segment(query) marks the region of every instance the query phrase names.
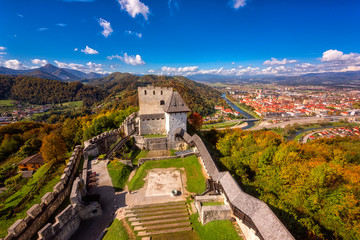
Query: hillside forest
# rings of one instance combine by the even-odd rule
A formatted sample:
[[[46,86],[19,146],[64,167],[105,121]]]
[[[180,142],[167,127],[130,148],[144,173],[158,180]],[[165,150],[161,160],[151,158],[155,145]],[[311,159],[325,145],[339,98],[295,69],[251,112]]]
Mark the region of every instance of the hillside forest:
[[[284,141],[281,136],[270,131],[250,131],[234,130],[236,131],[210,132],[205,134],[209,142],[213,144],[213,151],[218,156],[220,165],[225,169],[230,171],[240,184],[244,191],[266,202],[295,237],[297,239],[360,239],[360,144],[359,137],[349,137],[329,139],[324,138],[302,144],[292,141]]]

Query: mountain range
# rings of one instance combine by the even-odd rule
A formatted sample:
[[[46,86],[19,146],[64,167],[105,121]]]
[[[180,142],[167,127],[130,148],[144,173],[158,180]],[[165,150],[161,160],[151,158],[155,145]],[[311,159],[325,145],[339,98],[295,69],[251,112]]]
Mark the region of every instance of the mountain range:
[[[90,79],[101,78],[106,76],[106,74],[101,74],[93,72],[87,73],[81,71],[65,68],[59,68],[51,64],[46,65],[38,68],[26,70],[16,70],[4,67],[0,67],[0,74],[16,76],[29,76],[36,77],[53,80],[68,81],[68,82],[79,81],[83,79]]]

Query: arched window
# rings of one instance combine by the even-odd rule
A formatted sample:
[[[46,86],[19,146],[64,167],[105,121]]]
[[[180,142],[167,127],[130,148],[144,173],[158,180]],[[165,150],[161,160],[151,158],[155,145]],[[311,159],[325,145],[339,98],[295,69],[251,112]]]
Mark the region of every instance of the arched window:
[[[164,105],[165,103],[164,99],[163,101],[162,99],[160,102],[160,105]]]
[[[144,92],[145,96],[147,93],[146,89]]]
[[[155,91],[153,91],[153,95],[155,95]]]

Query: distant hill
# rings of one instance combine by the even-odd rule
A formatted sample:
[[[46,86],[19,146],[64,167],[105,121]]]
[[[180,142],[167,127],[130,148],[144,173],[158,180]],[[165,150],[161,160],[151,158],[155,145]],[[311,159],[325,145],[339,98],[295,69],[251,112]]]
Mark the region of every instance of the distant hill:
[[[0,67],[0,74],[18,76],[30,76],[54,80],[68,81],[70,82],[75,81],[79,81],[82,79],[88,79],[101,78],[107,75],[92,72],[88,73],[89,74],[80,71],[71,69],[63,68],[59,68],[51,64],[46,65],[35,69],[23,70],[16,70],[4,67]]]
[[[347,72],[335,72],[317,73],[313,73],[297,76],[232,76],[222,76],[209,74],[203,75],[197,75],[189,76],[189,78],[195,81],[210,83],[229,83],[233,84],[242,83],[275,83],[285,85],[306,85],[323,86],[321,85],[330,86],[347,86],[360,87],[360,71],[351,71]]]
[[[19,76],[17,77],[4,75],[0,75],[0,99],[9,99],[32,103],[33,104],[41,104],[58,103],[82,100],[85,106],[90,106],[96,102],[103,100],[106,96],[106,92],[103,90],[94,86],[87,86],[77,82],[64,82],[56,80],[51,80],[28,76]]]
[[[90,85],[95,85],[101,87],[111,95],[120,97],[120,102],[124,105],[138,105],[137,87],[142,86],[151,85],[165,87],[173,87],[175,91],[178,91],[191,110],[199,113],[202,115],[210,114],[213,110],[216,102],[221,101],[221,93],[215,89],[204,84],[199,83],[180,76],[173,77],[152,75],[138,76],[127,73],[123,73],[115,72],[103,78],[96,79],[88,81]]]

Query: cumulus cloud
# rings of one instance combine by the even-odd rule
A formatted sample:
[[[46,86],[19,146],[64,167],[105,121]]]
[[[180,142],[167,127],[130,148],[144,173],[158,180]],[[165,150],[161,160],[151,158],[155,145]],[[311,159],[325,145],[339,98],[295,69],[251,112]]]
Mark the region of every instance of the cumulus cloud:
[[[264,61],[263,65],[284,65],[293,63],[297,63],[299,61],[295,60],[289,60],[286,58],[282,59],[284,60],[279,60],[275,58],[271,58],[271,60],[268,60]]]
[[[47,28],[43,28],[45,27],[41,28],[38,28],[38,31],[45,31],[49,29]]]
[[[148,70],[148,73],[152,73],[156,72],[152,69]]]
[[[360,62],[360,54],[356,53],[353,53],[345,54],[341,51],[331,49],[324,52],[321,59],[320,58],[321,62],[325,62],[342,61],[347,61],[356,62]]]
[[[75,48],[74,51],[78,51],[78,48]]]
[[[148,19],[149,9],[150,8],[143,3],[138,0],[118,0],[118,2],[120,5],[121,9],[127,11],[129,15],[133,17],[134,19],[138,14],[142,14],[146,21]]]
[[[140,33],[134,32],[130,30],[125,30],[125,33],[129,35],[133,35],[139,37],[137,38],[142,38],[142,33]]]
[[[99,18],[98,21],[100,25],[103,29],[103,31],[101,32],[104,37],[106,38],[113,32],[113,28],[112,30],[110,22],[107,21],[101,18]]]
[[[8,60],[4,62],[3,61],[3,65],[4,67],[16,70],[22,70],[30,68],[24,65],[24,64],[19,61],[15,59],[11,59],[13,60]]]
[[[54,61],[59,68],[67,68],[80,71],[87,73],[94,72],[103,74],[107,73],[109,73],[102,68],[105,67],[101,64],[97,64],[92,62],[88,62],[86,65],[74,63],[67,63],[61,62],[54,60],[56,61]]]
[[[99,52],[98,51],[87,46],[86,47],[86,48],[81,50],[81,52],[84,52],[86,54],[93,55],[94,54],[98,54]]]
[[[161,70],[163,74],[172,75],[179,75],[183,74],[184,75],[188,75],[189,73],[197,71],[199,67],[197,66],[191,66],[181,67],[175,68],[177,67],[171,67],[163,66],[161,69]]]
[[[116,55],[109,56],[107,57],[109,60],[116,59],[114,58],[122,60],[123,62],[129,65],[142,65],[146,63],[142,60],[142,59],[140,55],[136,54],[138,55],[131,56],[126,53],[122,56]]]
[[[246,0],[231,0],[230,3],[231,4],[233,8],[238,9],[241,7],[244,7],[246,4]]]
[[[33,59],[31,62],[36,65],[46,66],[44,65],[48,64],[48,61],[44,59],[44,60],[37,59]]]
[[[67,25],[68,24],[61,23],[57,23],[56,26],[62,27],[66,27]]]

